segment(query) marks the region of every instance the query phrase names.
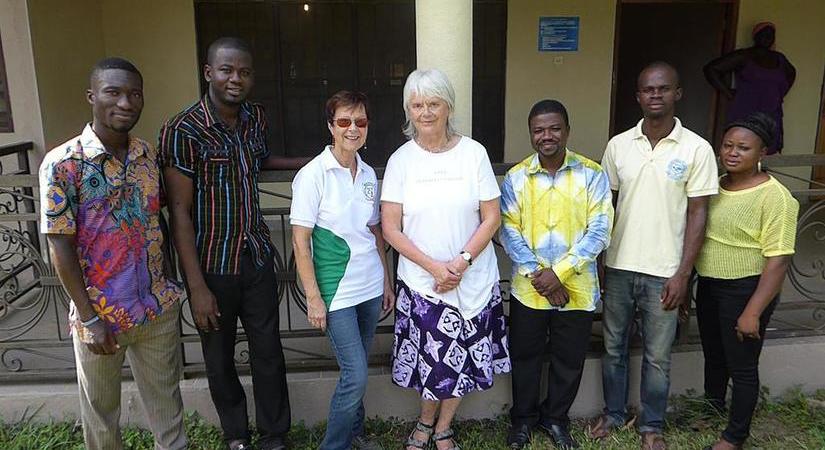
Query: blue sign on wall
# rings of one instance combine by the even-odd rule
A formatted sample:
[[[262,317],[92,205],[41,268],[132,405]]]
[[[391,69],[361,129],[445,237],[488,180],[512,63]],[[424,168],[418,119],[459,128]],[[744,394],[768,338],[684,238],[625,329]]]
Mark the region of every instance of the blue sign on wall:
[[[538,51],[578,51],[579,33],[579,17],[540,17],[539,27],[538,46]]]

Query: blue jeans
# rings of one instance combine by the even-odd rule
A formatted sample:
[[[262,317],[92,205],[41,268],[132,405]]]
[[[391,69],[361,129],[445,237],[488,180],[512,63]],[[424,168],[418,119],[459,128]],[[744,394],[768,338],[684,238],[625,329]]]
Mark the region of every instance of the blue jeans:
[[[370,347],[373,339],[382,304],[382,295],[354,306],[327,313],[327,334],[336,356],[340,371],[340,377],[331,401],[326,432],[323,443],[320,448],[324,450],[341,450],[350,448],[353,437],[364,434],[364,412],[363,399],[366,389],[368,377],[367,365]]]
[[[640,396],[642,409],[638,428],[640,432],[654,432],[661,433],[663,429],[670,385],[671,348],[675,337],[678,320],[678,310],[664,311],[659,297],[667,279],[635,272],[606,268],[603,323],[605,351],[602,364],[605,411],[612,424],[625,424],[627,414],[630,330],[637,309],[641,315],[641,333],[643,340],[643,355]]]

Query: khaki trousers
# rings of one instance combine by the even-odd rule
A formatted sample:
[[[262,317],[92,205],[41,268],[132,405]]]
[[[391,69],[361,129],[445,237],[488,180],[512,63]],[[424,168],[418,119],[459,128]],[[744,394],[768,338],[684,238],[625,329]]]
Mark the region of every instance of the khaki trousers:
[[[121,409],[121,372],[124,359],[128,354],[131,370],[138,388],[140,400],[155,440],[155,450],[173,450],[186,448],[187,443],[183,423],[183,410],[179,384],[182,367],[178,321],[180,310],[179,304],[175,304],[153,321],[130,329],[115,337],[120,347],[114,355],[95,355],[75,336],[73,340],[79,388],[81,416],[85,443],[88,450],[118,450],[123,448],[119,424]]]

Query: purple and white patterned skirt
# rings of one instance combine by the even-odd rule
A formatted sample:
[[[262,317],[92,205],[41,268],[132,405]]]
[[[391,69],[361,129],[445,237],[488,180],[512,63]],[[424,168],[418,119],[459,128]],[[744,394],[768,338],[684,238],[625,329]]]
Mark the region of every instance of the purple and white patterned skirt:
[[[470,320],[465,320],[455,307],[412,290],[402,281],[398,279],[396,288],[397,296],[392,370],[394,383],[399,386],[416,389],[425,400],[440,400],[461,397],[475,390],[486,390],[493,386],[493,374],[507,373],[511,369],[502,299],[498,283],[493,286],[489,303],[478,315]]]

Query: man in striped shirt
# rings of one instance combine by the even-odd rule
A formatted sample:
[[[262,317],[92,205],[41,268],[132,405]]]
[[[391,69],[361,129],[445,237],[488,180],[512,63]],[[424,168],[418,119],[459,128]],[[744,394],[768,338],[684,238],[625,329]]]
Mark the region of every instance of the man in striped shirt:
[[[221,38],[210,44],[204,76],[210,88],[203,98],[165,123],[160,132],[160,147],[164,160],[164,179],[167,185],[174,241],[185,276],[194,321],[199,330],[212,398],[219,416],[229,449],[249,449],[250,441],[245,394],[237,376],[234,360],[237,319],[241,320],[248,339],[256,410],[256,422],[261,438],[261,449],[285,449],[284,438],[290,427],[290,414],[283,352],[279,335],[279,319],[272,243],[260,209],[257,185],[260,168],[298,168],[305,160],[271,157],[267,143],[267,124],[263,107],[246,100],[254,82],[251,52],[246,43],[236,38]]]

